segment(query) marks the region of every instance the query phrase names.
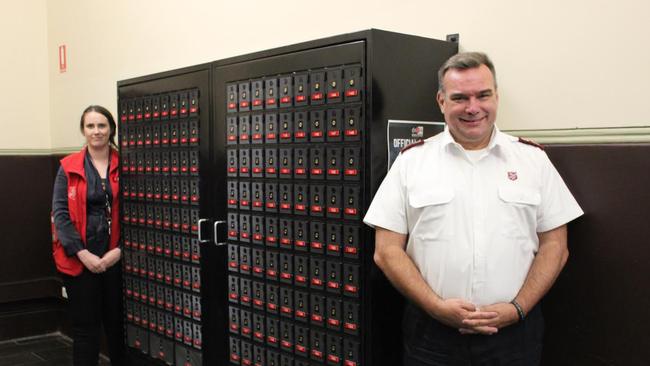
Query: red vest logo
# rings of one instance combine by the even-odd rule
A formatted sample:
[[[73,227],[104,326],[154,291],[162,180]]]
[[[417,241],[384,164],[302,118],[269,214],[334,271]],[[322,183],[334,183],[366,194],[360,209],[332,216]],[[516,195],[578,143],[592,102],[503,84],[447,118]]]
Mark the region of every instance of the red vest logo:
[[[77,191],[76,186],[71,186],[70,188],[69,186],[68,197],[68,198],[72,200],[76,200],[76,195]]]

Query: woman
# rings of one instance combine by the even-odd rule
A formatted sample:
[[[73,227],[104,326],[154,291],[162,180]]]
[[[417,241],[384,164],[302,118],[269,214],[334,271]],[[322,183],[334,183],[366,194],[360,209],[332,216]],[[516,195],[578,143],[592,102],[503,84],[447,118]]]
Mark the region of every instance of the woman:
[[[94,105],[83,110],[80,122],[80,129],[87,142],[81,151],[63,158],[55,180],[53,198],[53,254],[58,271],[62,273],[63,280],[68,296],[69,316],[72,328],[74,365],[97,365],[100,345],[100,331],[102,322],[106,333],[109,355],[113,365],[124,365],[121,289],[121,271],[119,263],[121,252],[119,245],[119,205],[118,156],[114,140],[116,125],[111,113],[103,107]]]

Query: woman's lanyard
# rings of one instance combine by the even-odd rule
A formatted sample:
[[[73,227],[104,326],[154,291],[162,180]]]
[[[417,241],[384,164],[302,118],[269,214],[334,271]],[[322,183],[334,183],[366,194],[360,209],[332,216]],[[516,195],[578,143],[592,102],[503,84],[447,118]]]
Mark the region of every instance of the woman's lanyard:
[[[101,183],[102,191],[104,192],[105,200],[105,217],[108,227],[108,232],[109,238],[111,234],[112,214],[112,210],[106,184],[109,180],[110,168],[110,151],[109,153],[109,157],[106,174],[106,179],[102,179],[100,175],[93,159],[89,153],[88,156],[90,157],[92,164],[96,171]]]
[[[112,220],[111,211],[112,213],[111,205],[109,201],[109,197],[106,186],[106,182],[104,182],[108,180],[108,171],[106,180],[100,178],[102,189],[104,193],[105,199],[105,216],[108,226],[108,234],[110,238],[111,232],[111,226]]]

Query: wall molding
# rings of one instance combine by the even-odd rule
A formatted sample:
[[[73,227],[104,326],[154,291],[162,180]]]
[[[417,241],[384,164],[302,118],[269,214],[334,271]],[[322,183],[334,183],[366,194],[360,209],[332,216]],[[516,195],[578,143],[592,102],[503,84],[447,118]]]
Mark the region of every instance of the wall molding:
[[[54,276],[46,276],[27,280],[7,282],[0,283],[0,304],[12,302],[30,300],[44,298],[61,298],[61,288],[63,283],[61,278]]]
[[[65,147],[49,149],[36,149],[38,148],[30,149],[0,149],[0,156],[38,156],[61,155],[67,155],[79,151],[81,148],[81,146],[77,147]]]
[[[504,132],[518,137],[529,138],[539,143],[550,144],[606,144],[629,143],[650,143],[650,126],[645,127],[598,128],[553,129],[545,130],[505,130]]]
[[[553,144],[572,144],[625,143],[650,143],[650,126],[644,126],[640,127],[590,128],[556,129],[511,130],[504,130],[502,131],[515,136],[533,139],[538,143]],[[0,149],[0,156],[14,156],[18,155],[25,156],[60,155],[66,155],[79,151],[81,146],[77,147],[63,147],[48,149]]]

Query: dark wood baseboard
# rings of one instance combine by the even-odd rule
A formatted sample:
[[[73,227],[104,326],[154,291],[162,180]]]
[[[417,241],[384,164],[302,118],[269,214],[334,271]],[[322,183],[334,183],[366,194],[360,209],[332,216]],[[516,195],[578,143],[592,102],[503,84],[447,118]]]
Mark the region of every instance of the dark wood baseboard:
[[[61,288],[62,286],[62,280],[58,277],[44,277],[26,280],[0,283],[0,304],[37,299],[48,298],[58,298],[62,296]]]
[[[0,304],[0,341],[4,340],[24,337],[61,331],[65,326],[64,322],[66,318],[65,309],[65,299],[51,297],[51,298],[36,299]]]

